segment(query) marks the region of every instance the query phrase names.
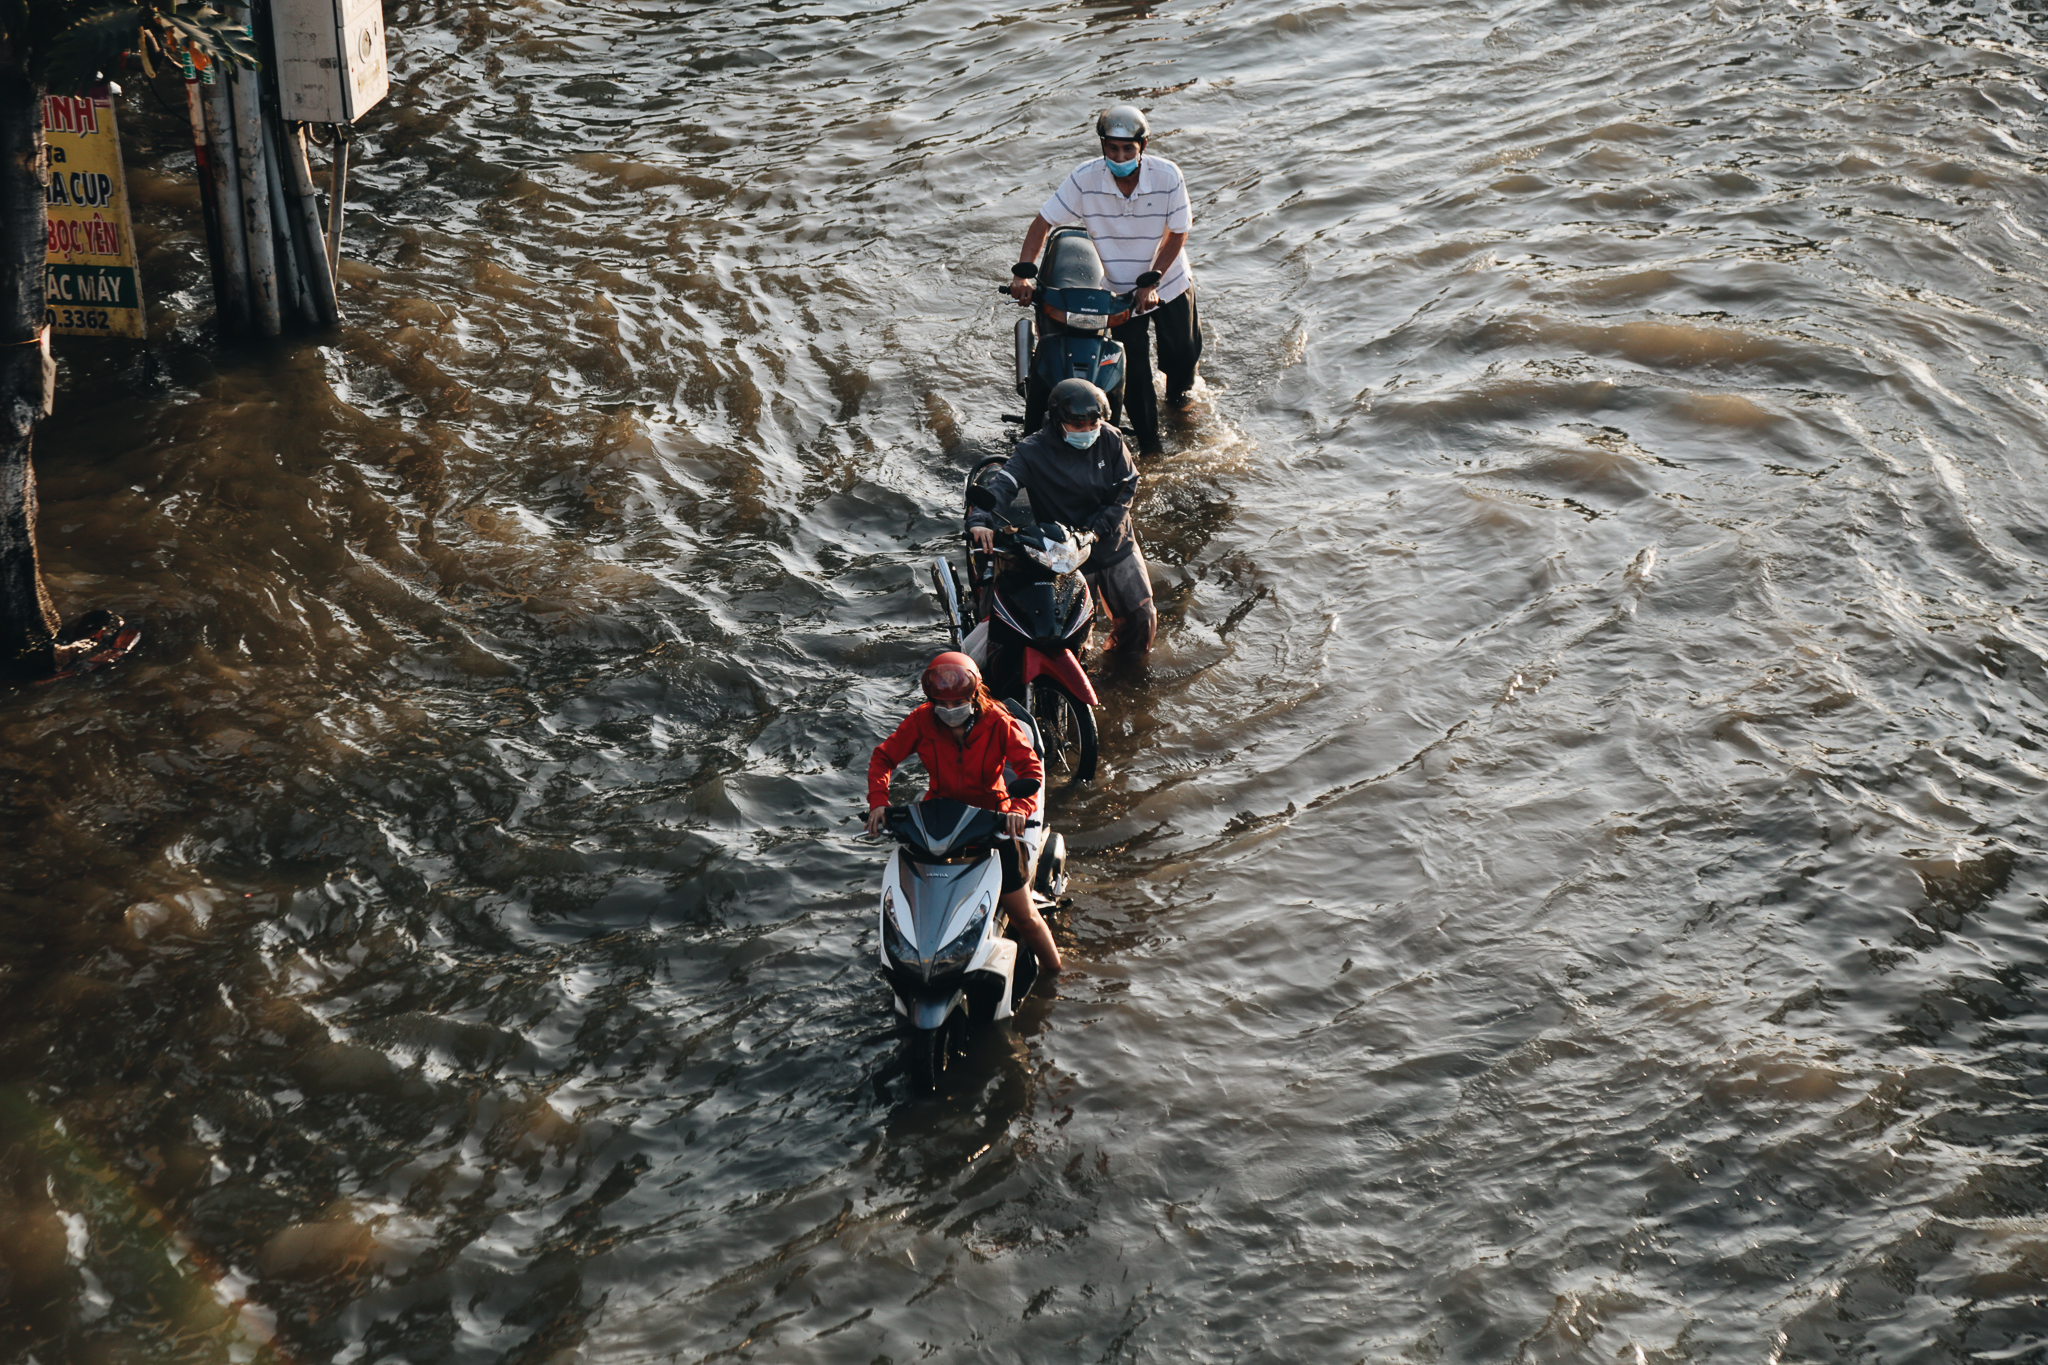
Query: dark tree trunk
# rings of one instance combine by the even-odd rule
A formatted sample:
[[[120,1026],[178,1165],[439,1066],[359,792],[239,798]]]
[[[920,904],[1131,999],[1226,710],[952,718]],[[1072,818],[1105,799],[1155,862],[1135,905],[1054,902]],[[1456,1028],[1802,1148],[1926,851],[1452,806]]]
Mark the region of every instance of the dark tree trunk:
[[[45,376],[39,337],[45,312],[46,203],[42,95],[16,47],[0,40],[0,675],[18,680],[48,677],[54,670],[59,619],[40,574],[35,537],[37,501],[31,451],[34,428],[43,411]]]

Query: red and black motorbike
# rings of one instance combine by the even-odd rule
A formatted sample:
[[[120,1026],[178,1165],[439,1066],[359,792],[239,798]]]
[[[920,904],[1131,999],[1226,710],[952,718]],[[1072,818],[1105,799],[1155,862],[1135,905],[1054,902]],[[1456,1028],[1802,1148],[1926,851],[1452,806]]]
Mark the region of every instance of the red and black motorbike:
[[[970,572],[964,584],[950,559],[940,555],[932,561],[932,576],[954,645],[976,657],[992,693],[1021,703],[1042,733],[1047,776],[1060,775],[1070,781],[1091,781],[1097,768],[1098,732],[1093,710],[1100,700],[1080,660],[1097,616],[1093,596],[1080,570],[1092,551],[1094,535],[1052,522],[1019,525],[1010,521],[1000,497],[979,479],[1004,461],[989,458],[976,466],[966,481],[966,502],[998,519],[993,552],[969,549]]]

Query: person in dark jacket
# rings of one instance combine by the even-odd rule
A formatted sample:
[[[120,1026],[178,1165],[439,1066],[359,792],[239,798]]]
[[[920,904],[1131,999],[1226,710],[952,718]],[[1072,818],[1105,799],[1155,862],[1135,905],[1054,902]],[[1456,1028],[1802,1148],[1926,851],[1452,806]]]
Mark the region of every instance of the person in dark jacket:
[[[984,481],[1006,502],[1020,489],[1029,494],[1033,516],[1095,533],[1096,541],[1082,571],[1091,587],[1100,592],[1116,624],[1109,647],[1134,655],[1149,651],[1156,635],[1157,617],[1148,570],[1129,517],[1139,473],[1121,433],[1106,420],[1110,404],[1100,389],[1083,379],[1067,379],[1052,387],[1045,426],[1019,443],[1008,460]],[[968,516],[969,536],[978,550],[993,549],[994,518],[978,508]]]

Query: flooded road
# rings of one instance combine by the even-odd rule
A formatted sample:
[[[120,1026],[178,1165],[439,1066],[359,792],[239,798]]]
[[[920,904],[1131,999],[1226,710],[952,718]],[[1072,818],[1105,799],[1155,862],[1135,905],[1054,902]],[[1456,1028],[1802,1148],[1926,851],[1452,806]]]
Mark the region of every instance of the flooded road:
[[[359,143],[339,334],[268,357],[213,345],[184,128],[136,82],[123,107],[157,340],[146,354],[75,349],[38,447],[52,591],[147,620],[144,649],[115,672],[0,698],[9,864],[0,905],[0,1347],[35,1361],[563,1362],[2019,1360],[2048,1341],[2048,1116],[2042,1096],[2048,669],[2046,46],[2005,7],[1738,3],[1210,4],[556,4],[392,6],[394,93]],[[922,562],[955,543],[959,474],[1005,442],[1010,307],[994,297],[1025,223],[1114,100],[1139,102],[1193,186],[1207,381],[1140,493],[1163,619],[1149,667],[1104,674],[1105,775],[1054,803],[1076,855],[1068,974],[939,1101],[908,1100],[871,921],[881,850],[856,838],[864,767],[941,637]]]

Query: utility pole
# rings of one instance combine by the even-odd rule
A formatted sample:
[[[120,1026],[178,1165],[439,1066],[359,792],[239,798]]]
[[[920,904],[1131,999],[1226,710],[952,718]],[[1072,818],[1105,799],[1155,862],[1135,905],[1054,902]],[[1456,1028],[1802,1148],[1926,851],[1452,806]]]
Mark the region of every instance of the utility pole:
[[[119,68],[122,52],[150,46],[169,57],[174,49],[198,51],[213,63],[250,62],[254,53],[215,10],[175,9],[175,0],[138,0],[109,6],[86,24],[67,0],[18,0],[0,7],[0,681],[50,681],[111,661],[131,649],[141,633],[107,611],[88,610],[63,621],[41,576],[36,536],[37,496],[31,456],[35,424],[50,410],[55,368],[49,356],[45,260],[50,247],[48,204],[50,170],[43,119],[46,94],[76,95]]]
[[[31,448],[35,425],[47,409],[44,330],[45,174],[42,129],[42,90],[29,69],[23,43],[0,39],[0,667],[13,679],[27,679],[54,674],[60,619],[41,576],[35,534],[37,500]]]
[[[379,0],[251,0],[228,11],[264,58],[261,67],[224,76],[208,89],[204,117],[194,121],[195,152],[202,166],[202,187],[222,226],[219,242],[208,239],[221,330],[230,337],[274,338],[290,331],[322,328],[339,322],[338,255],[348,152],[354,121],[385,96],[390,83]],[[305,143],[317,127],[334,150],[325,230]]]

